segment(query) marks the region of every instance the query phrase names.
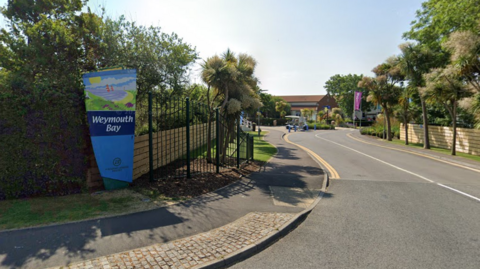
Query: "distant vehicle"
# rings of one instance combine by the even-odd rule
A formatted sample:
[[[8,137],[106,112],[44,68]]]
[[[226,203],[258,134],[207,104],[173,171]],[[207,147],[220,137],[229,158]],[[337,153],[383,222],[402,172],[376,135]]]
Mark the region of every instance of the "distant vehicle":
[[[300,117],[298,116],[286,116],[284,117],[291,120],[287,122],[286,129],[289,129],[289,126],[292,129],[294,129],[296,125],[297,129],[303,124],[300,124]]]
[[[286,125],[286,129],[290,129],[288,128],[294,129],[294,128],[296,125],[298,129],[298,125],[293,123],[287,123]]]

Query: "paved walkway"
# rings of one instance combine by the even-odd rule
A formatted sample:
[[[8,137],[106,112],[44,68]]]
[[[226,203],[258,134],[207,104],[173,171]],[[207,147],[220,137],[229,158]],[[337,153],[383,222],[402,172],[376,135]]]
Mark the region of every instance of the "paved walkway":
[[[189,268],[218,267],[250,255],[263,248],[293,226],[307,214],[318,200],[325,178],[322,170],[305,152],[282,140],[283,132],[273,130],[265,139],[277,147],[278,153],[260,172],[254,173],[236,183],[209,194],[173,206],[122,216],[66,224],[4,232],[0,232],[0,268],[46,268],[50,267],[89,268]]]
[[[64,268],[76,269],[85,268],[99,268],[103,269],[126,268],[175,268],[179,269],[200,267],[220,261],[224,262],[224,258],[228,256],[253,247],[263,239],[276,233],[286,223],[294,218],[296,214],[282,213],[249,213],[248,215],[232,223],[205,233],[177,240],[163,244],[157,244],[142,248],[97,258],[63,267],[55,267],[59,269]]]

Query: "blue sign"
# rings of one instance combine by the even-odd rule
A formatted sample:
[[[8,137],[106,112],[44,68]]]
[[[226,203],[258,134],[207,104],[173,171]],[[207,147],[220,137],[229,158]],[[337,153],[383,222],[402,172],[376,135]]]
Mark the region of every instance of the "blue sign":
[[[96,160],[102,178],[128,182],[132,182],[133,178],[133,166],[135,131],[135,112],[136,96],[137,92],[136,87],[136,70],[124,70],[118,69],[84,74],[83,79],[85,86],[85,100],[92,144]]]

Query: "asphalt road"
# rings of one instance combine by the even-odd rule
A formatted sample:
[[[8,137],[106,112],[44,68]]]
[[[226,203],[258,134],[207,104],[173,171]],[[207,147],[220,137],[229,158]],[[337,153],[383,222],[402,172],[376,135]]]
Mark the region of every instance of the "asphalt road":
[[[300,226],[288,235],[268,248],[247,260],[232,266],[232,268],[480,268],[480,173],[475,171],[427,158],[359,142],[346,135],[357,131],[349,130],[338,130],[290,134],[289,140],[310,149],[326,161],[338,172],[340,179],[332,180],[328,193]]]

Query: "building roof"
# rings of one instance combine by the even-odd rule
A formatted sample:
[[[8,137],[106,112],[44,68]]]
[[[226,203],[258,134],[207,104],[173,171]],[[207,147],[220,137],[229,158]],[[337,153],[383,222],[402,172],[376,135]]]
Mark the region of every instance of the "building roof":
[[[291,103],[292,102],[318,102],[325,96],[323,95],[293,95],[289,96],[277,96],[281,98],[282,98],[287,102]]]
[[[311,109],[316,110],[317,108],[317,106],[304,106],[300,107],[291,107],[291,110],[294,111],[298,111],[304,109]]]

